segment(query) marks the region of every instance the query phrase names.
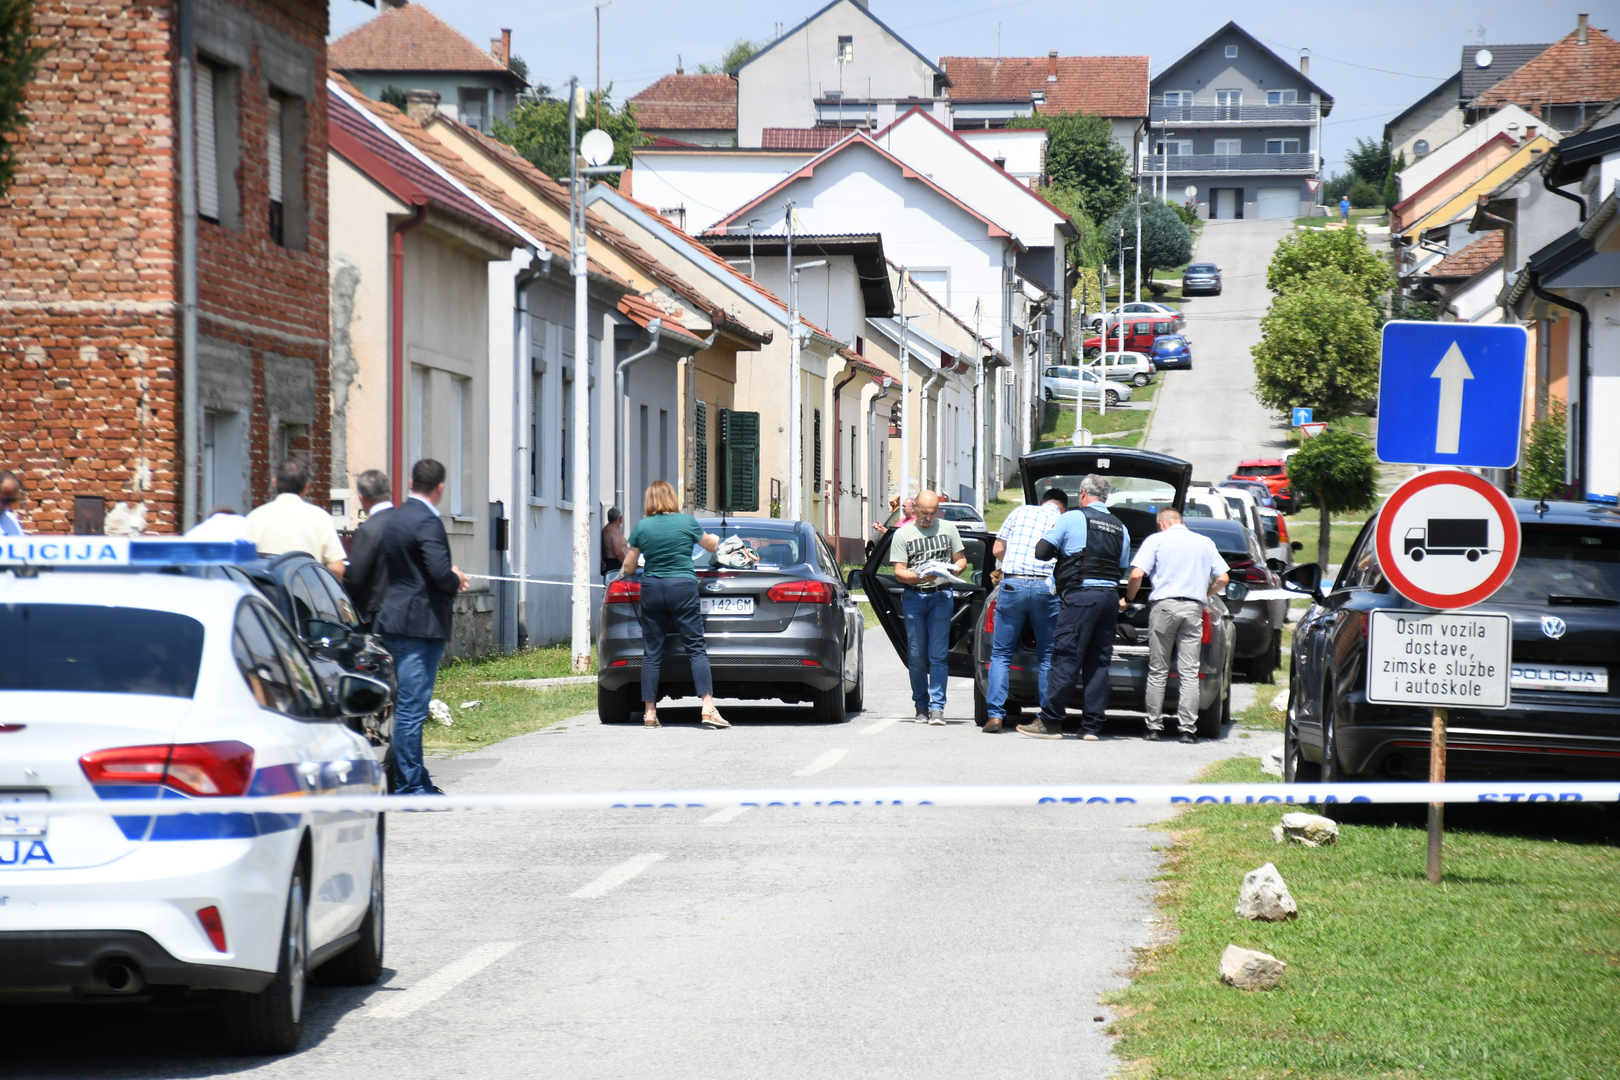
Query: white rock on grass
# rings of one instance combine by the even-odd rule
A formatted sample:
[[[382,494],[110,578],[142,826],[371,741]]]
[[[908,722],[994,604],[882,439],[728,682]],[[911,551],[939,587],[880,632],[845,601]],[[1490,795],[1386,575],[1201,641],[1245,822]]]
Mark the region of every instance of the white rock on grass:
[[[1289,695],[1289,689],[1285,688],[1275,695],[1270,706],[1270,711],[1286,713],[1288,707]]]
[[[1283,748],[1279,745],[1266,753],[1262,760],[1261,769],[1264,774],[1280,777],[1284,776],[1283,765]]]
[[[1246,874],[1241,884],[1239,901],[1235,909],[1236,914],[1247,919],[1271,922],[1283,921],[1297,917],[1298,907],[1282,877],[1273,864],[1268,863]]]
[[[1339,836],[1339,826],[1331,819],[1320,815],[1301,812],[1284,814],[1280,824],[1272,829],[1273,839],[1279,844],[1291,839],[1307,848],[1335,844]]]
[[[441,700],[435,698],[430,701],[429,708],[429,716],[443,726],[453,726],[453,717],[448,705]]]
[[[1229,944],[1220,958],[1220,979],[1222,983],[1242,990],[1269,990],[1276,987],[1287,967],[1286,963],[1271,955],[1260,951],[1245,949]]]

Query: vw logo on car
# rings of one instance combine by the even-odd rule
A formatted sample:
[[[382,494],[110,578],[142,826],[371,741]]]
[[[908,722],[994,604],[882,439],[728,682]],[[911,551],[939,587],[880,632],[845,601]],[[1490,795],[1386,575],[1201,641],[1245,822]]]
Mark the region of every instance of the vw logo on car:
[[[1561,639],[1567,631],[1567,626],[1564,620],[1556,616],[1548,615],[1543,615],[1540,619],[1541,630],[1546,637],[1553,639]]]

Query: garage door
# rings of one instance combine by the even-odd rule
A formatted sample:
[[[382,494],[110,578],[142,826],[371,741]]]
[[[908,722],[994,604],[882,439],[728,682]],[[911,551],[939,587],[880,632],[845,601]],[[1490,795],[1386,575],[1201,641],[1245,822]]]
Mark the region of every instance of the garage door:
[[[1294,218],[1299,216],[1300,197],[1298,187],[1286,188],[1259,188],[1258,193],[1258,217],[1262,219],[1271,219]]]

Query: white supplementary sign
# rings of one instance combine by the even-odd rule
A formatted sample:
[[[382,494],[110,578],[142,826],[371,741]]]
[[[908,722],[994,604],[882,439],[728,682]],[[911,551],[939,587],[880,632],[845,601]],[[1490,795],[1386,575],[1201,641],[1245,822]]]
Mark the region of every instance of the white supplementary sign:
[[[0,539],[0,564],[21,564],[43,566],[124,566],[129,564],[129,539],[120,537],[28,536],[29,537]]]
[[[1508,615],[1437,613],[1373,610],[1369,627],[1367,701],[1382,704],[1501,709],[1509,708],[1512,623]]]

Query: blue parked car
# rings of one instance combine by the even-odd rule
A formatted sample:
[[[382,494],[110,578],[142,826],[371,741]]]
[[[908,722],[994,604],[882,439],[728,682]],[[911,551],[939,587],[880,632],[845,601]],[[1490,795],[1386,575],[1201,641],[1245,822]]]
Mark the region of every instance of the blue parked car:
[[[1173,368],[1187,370],[1192,368],[1190,344],[1183,335],[1162,335],[1154,339],[1149,353],[1149,357],[1155,368],[1161,370]]]

